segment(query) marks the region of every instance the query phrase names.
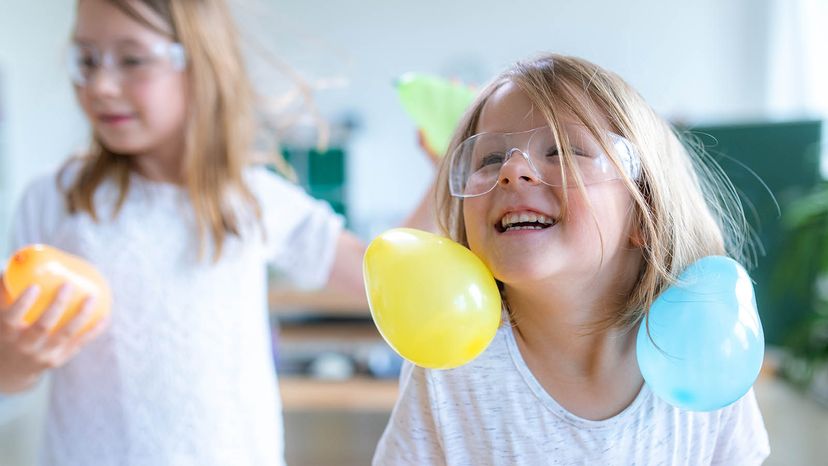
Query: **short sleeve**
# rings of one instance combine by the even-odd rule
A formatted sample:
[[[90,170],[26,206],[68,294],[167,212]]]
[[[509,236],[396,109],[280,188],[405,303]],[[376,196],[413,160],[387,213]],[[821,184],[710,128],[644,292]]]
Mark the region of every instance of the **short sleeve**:
[[[65,211],[62,198],[58,190],[55,175],[51,174],[39,177],[30,183],[23,192],[12,218],[9,247],[9,254],[26,245],[36,243],[48,243],[50,233],[54,225]]]
[[[282,272],[296,285],[303,288],[317,288],[323,286],[329,277],[336,251],[337,241],[342,231],[344,220],[333,211],[326,202],[312,198],[299,187],[260,167],[250,173],[251,186],[260,203],[265,236],[265,246],[268,262]]]
[[[436,404],[433,386],[429,382],[427,370],[405,362],[400,379],[400,394],[389,421],[376,449],[373,461],[373,465],[442,465],[446,464],[436,422],[437,416],[434,411]]]
[[[735,403],[723,410],[721,426],[716,444],[712,465],[744,466],[759,465],[769,456],[770,452],[769,442],[763,419],[757,403],[753,389],[752,389]]]

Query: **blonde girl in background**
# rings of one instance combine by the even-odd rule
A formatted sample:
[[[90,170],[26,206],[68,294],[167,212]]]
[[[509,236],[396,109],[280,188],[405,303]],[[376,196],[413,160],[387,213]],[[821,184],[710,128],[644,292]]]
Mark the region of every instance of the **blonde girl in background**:
[[[66,286],[39,320],[30,326],[19,323],[39,292],[32,287],[15,302],[0,295],[0,392],[7,394],[28,391],[48,371],[52,376],[42,465],[276,465],[284,463],[281,407],[271,354],[266,295],[266,266],[274,265],[305,287],[325,286],[362,296],[361,260],[364,248],[326,204],[309,198],[301,189],[251,163],[254,102],[230,14],[224,0],[78,0],[69,64],[77,98],[93,130],[92,145],[83,157],[69,160],[61,171],[35,180],[24,193],[13,227],[12,248],[34,243],[47,243],[89,260],[109,280],[115,300],[111,318],[83,336],[74,335],[92,311],[94,296],[68,326],[54,334],[47,332],[64,310],[69,290]],[[410,222],[426,219],[427,206],[423,203]]]
[[[536,464],[643,465],[758,465],[769,455],[768,438],[752,390],[731,406],[712,412],[691,412],[676,408],[655,397],[645,384],[636,361],[636,335],[647,308],[686,266],[707,255],[738,255],[739,208],[719,200],[731,198],[708,169],[681,142],[673,128],[618,76],[583,59],[551,54],[512,67],[481,92],[458,129],[438,176],[438,219],[446,234],[478,254],[498,281],[505,310],[504,322],[486,352],[468,364],[452,370],[432,370],[406,365],[401,378],[401,394],[374,457],[374,465],[532,465]]]

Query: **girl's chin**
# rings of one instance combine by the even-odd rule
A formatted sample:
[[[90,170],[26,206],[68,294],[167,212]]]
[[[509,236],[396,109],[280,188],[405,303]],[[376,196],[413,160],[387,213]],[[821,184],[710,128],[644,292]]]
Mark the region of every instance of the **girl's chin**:
[[[531,262],[504,264],[491,264],[490,268],[495,278],[509,287],[522,288],[529,288],[541,286],[545,288],[554,287],[558,284],[571,282],[575,278],[581,275],[580,281],[588,280],[588,276],[593,276],[595,272],[589,272],[580,268],[567,267],[566,264],[559,264],[551,260],[543,263]]]
[[[110,151],[120,154],[138,154],[145,150],[146,144],[136,141],[118,137],[113,137],[109,135],[98,133],[98,137],[101,143]]]
[[[556,274],[550,271],[536,270],[525,268],[498,267],[493,269],[493,274],[495,278],[503,283],[507,286],[514,287],[522,287],[531,286],[528,284],[535,284],[544,282],[555,278]]]

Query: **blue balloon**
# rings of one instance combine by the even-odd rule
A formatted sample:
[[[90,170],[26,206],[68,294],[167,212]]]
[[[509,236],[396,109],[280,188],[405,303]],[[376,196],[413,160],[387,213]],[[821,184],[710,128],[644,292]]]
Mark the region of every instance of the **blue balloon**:
[[[711,411],[727,406],[742,397],[754,383],[760,371],[764,354],[764,335],[758,313],[751,279],[743,267],[732,259],[720,256],[708,256],[697,261],[685,269],[676,283],[663,292],[651,306],[648,317],[639,328],[636,348],[639,367],[646,383],[655,394],[672,405],[692,411]]]

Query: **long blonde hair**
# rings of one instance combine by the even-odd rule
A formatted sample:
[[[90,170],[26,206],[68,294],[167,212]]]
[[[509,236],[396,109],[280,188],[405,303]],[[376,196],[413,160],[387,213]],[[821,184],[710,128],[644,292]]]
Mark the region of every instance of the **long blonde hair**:
[[[188,105],[183,163],[184,182],[195,213],[199,242],[199,257],[204,255],[207,236],[212,238],[214,260],[220,257],[225,239],[228,235],[240,236],[242,227],[240,213],[230,201],[233,194],[238,194],[258,219],[261,208],[243,180],[243,169],[250,161],[254,131],[253,92],[242,57],[232,16],[224,0],[139,0],[168,25],[171,31],[165,31],[135,8],[130,0],[108,0],[115,6],[132,18],[182,44],[187,53]],[[108,179],[114,180],[119,190],[116,213],[122,206],[130,186],[130,173],[134,168],[130,157],[110,151],[94,133],[91,146],[81,159],[79,172],[65,192],[70,212],[86,212],[98,219],[94,203],[94,195],[99,186]]]
[[[575,167],[560,120],[562,113],[572,115],[601,143],[613,163],[620,168],[623,162],[603,135],[607,129],[629,140],[640,161],[638,178],[632,179],[621,169],[622,182],[631,195],[635,211],[634,224],[644,258],[637,282],[619,312],[596,325],[600,328],[631,327],[639,321],[661,291],[671,284],[685,267],[704,256],[726,254],[744,262],[747,227],[742,209],[734,189],[718,166],[689,144],[684,143],[675,129],[652,109],[637,92],[617,75],[583,59],[554,54],[517,64],[497,77],[480,93],[457,128],[447,154],[451,154],[460,143],[477,132],[479,118],[486,102],[497,89],[509,82],[521,89],[544,116],[559,140],[564,139],[563,163],[568,167]],[[438,222],[444,233],[457,242],[468,246],[462,211],[463,200],[451,196],[448,186],[449,157],[444,157],[437,180],[437,210]],[[577,176],[571,181],[584,193],[584,186]],[[564,188],[563,211],[566,216],[566,190]],[[609,121],[610,129],[601,121]]]

